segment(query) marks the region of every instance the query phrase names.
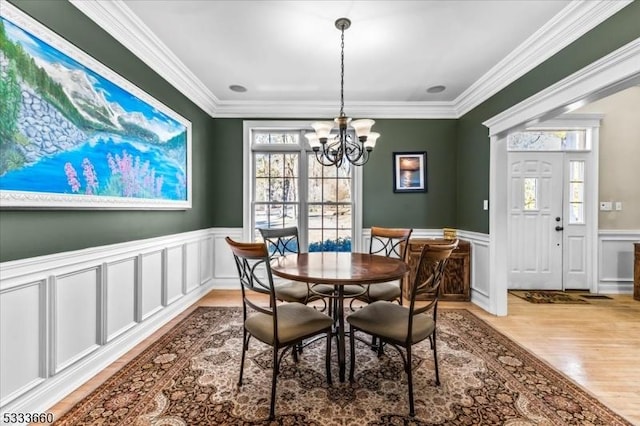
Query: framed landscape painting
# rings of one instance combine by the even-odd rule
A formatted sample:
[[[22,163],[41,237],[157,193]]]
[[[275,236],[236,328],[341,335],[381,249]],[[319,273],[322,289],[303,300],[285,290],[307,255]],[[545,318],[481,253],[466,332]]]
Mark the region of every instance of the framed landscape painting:
[[[427,182],[426,178],[427,174],[427,156],[426,152],[406,152],[402,153],[393,153],[394,192],[427,192]]]
[[[0,208],[105,209],[191,209],[191,123],[140,89],[5,1],[0,0],[0,146]]]

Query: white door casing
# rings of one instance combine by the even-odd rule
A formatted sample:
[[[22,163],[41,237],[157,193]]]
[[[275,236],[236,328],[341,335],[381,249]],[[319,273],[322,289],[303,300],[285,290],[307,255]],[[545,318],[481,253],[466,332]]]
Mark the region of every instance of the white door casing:
[[[490,146],[489,193],[491,207],[489,214],[489,229],[490,233],[489,254],[489,295],[487,305],[488,312],[502,316],[507,315],[508,264],[507,259],[508,246],[507,219],[508,210],[507,195],[507,170],[508,166],[506,136],[508,131],[550,115],[554,116],[559,113],[573,110],[586,103],[596,100],[640,82],[640,37],[622,47],[514,106],[482,123],[489,128]],[[592,259],[597,259],[597,243],[591,243]],[[593,261],[590,270],[593,277],[597,277],[597,262]],[[597,215],[593,221],[597,232]]]
[[[509,209],[508,224],[509,246],[509,271],[508,280],[510,289],[562,290],[563,263],[562,252],[562,230],[556,230],[556,226],[562,228],[563,168],[563,152],[511,152],[509,156]]]
[[[598,127],[601,117],[593,115],[583,116],[574,115],[561,117],[553,122],[579,123],[587,130],[593,149],[587,152],[510,152],[508,188],[509,200],[508,230],[509,240],[509,258],[508,289],[531,289],[560,290],[579,289],[597,292],[597,284],[593,279],[593,249],[597,227],[597,212],[596,208],[598,175],[593,158],[598,156]],[[535,200],[525,207],[525,197],[524,184],[527,178]],[[583,213],[577,215],[571,211],[571,201],[582,201]],[[575,170],[583,172],[575,177]],[[572,183],[578,187],[572,189]]]

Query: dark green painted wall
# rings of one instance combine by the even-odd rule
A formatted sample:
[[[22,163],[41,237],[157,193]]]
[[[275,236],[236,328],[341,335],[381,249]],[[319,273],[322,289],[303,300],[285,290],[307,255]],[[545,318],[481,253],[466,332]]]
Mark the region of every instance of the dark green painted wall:
[[[363,227],[378,226],[424,228],[438,228],[455,226],[456,200],[455,196],[456,180],[456,138],[457,120],[382,120],[376,120],[375,130],[381,134],[370,161],[364,167],[363,202]],[[427,177],[428,191],[424,193],[393,193],[393,152],[427,151]]]
[[[216,225],[210,212],[214,205],[209,205],[216,193],[210,185],[213,168],[208,158],[214,142],[211,137],[213,120],[205,113],[74,7],[65,1],[47,0],[12,1],[12,3],[93,57],[192,122],[193,130],[193,167],[193,209],[182,211],[25,211],[0,210],[0,261],[5,261],[89,247],[207,228]]]
[[[559,52],[459,119],[457,152],[458,164],[457,209],[457,228],[484,233],[489,233],[488,212],[482,210],[482,199],[489,199],[489,160],[490,154],[488,130],[482,123],[501,112],[531,96],[628,43],[640,37],[640,1],[635,1],[576,41]]]
[[[364,167],[363,204],[363,226],[398,226],[420,228],[437,228],[454,225],[456,204],[455,148],[457,120],[383,120],[377,120],[374,128],[381,136],[369,161]],[[216,187],[215,207],[212,212],[217,227],[242,227],[242,183],[243,119],[216,119],[214,126],[215,153],[212,158],[215,165],[214,182],[226,182]],[[428,193],[393,193],[393,152],[403,152],[427,151]]]

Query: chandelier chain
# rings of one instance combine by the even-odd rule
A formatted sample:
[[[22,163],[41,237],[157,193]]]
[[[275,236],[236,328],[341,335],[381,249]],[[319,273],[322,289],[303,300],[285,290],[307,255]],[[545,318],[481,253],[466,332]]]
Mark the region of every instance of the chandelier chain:
[[[341,97],[340,116],[344,116],[344,30],[345,30],[344,26],[342,26],[341,31]]]

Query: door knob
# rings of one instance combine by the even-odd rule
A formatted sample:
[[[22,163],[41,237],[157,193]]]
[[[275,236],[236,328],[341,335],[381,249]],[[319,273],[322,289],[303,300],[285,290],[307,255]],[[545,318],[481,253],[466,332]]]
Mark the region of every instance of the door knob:
[[[563,227],[561,226],[556,226],[555,229],[557,231],[562,231],[563,229]]]

